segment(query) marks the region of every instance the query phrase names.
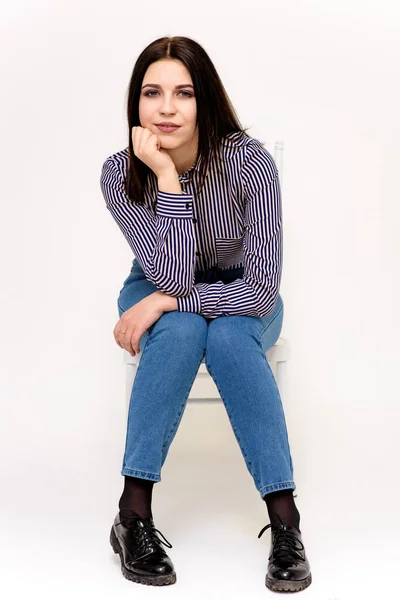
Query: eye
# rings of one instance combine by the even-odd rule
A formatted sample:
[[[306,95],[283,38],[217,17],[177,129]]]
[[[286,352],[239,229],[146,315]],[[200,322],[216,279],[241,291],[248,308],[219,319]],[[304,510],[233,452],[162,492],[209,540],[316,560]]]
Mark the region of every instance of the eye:
[[[144,96],[149,97],[154,97],[153,94],[158,94],[158,91],[152,90],[151,90],[144,93]],[[182,91],[178,93],[184,95],[184,97],[189,98],[193,97],[193,94],[189,92],[185,91]]]

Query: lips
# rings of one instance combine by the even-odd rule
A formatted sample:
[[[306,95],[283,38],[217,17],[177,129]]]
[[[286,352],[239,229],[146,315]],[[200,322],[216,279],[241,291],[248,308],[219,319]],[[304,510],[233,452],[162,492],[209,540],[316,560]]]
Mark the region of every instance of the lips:
[[[170,125],[166,125],[158,124],[160,125],[156,125],[158,129],[164,133],[172,133],[176,131],[180,128],[180,126]]]

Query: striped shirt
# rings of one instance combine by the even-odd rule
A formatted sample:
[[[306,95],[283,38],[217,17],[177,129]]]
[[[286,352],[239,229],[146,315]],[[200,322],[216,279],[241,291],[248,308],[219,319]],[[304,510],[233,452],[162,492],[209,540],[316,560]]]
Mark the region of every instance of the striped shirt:
[[[179,176],[182,194],[167,193],[158,190],[156,175],[151,170],[144,191],[145,203],[142,207],[130,202],[124,188],[129,156],[128,147],[106,158],[102,168],[100,186],[108,209],[124,235],[146,276],[160,290],[177,298],[178,310],[198,313],[208,318],[231,315],[267,316],[273,311],[279,292],[282,269],[282,219],[281,194],[277,167],[272,156],[259,141],[243,132],[233,132],[220,140],[224,159],[224,170],[214,168],[212,159],[203,188],[196,194],[196,188],[200,180],[196,164]],[[205,271],[213,267],[228,271],[243,266],[243,276],[228,283],[195,283],[195,271]],[[189,173],[193,170],[193,179],[189,181]]]

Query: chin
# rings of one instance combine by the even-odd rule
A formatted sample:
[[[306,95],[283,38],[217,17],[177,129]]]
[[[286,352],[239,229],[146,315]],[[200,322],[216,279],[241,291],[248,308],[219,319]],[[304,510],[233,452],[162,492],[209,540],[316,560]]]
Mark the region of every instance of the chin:
[[[182,142],[179,142],[175,140],[168,138],[167,136],[161,135],[160,137],[161,147],[168,149],[174,149],[179,147],[182,146]]]

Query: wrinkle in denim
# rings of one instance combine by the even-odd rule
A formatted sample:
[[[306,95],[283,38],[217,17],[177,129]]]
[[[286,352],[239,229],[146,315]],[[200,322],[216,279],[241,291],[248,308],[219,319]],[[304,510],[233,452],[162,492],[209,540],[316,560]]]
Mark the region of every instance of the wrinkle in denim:
[[[292,461],[284,412],[278,388],[265,354],[276,342],[281,332],[284,310],[282,299],[279,295],[272,314],[264,317],[230,315],[209,319],[196,313],[173,311],[164,313],[142,336],[140,342],[141,357],[132,389],[128,414],[125,449],[121,474],[149,479],[156,482],[161,480],[161,470],[184,413],[188,397],[203,358],[207,368],[217,387],[247,467],[261,496],[280,489],[295,489]],[[123,283],[118,299],[119,315],[148,295],[156,291],[156,286],[147,280],[139,262],[134,258],[130,274]],[[205,273],[196,271],[196,279],[209,281],[216,277],[227,283],[243,275],[243,268],[222,271],[217,269]]]

